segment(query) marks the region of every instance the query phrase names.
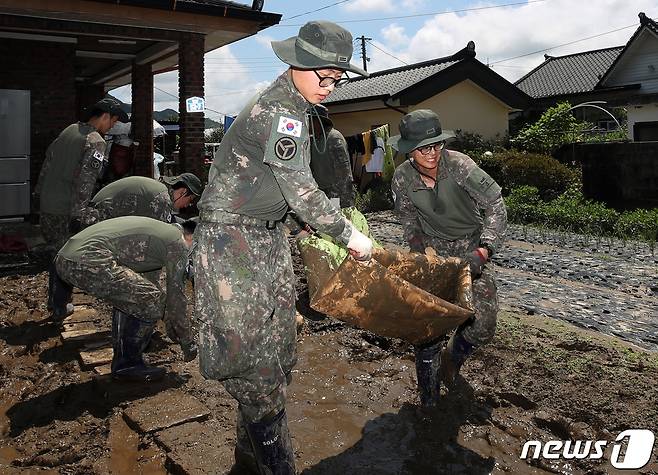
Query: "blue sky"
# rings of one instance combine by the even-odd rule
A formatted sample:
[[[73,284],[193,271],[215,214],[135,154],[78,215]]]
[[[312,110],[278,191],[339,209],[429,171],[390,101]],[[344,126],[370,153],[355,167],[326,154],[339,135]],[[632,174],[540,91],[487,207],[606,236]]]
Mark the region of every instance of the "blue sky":
[[[280,25],[268,28],[256,35],[206,54],[206,80],[205,87],[208,117],[218,120],[225,114],[236,114],[250,97],[268,85],[286,66],[278,60],[272,51],[270,41],[284,39],[295,35],[303,23],[317,18],[337,22],[350,31],[355,38],[363,35],[372,39],[367,43],[368,71],[376,71],[450,55],[464,47],[470,39],[476,42],[476,58],[512,82],[543,62],[545,53],[556,56],[625,44],[639,24],[638,13],[643,10],[650,18],[658,19],[658,0],[600,0],[593,2],[566,0],[496,0],[492,1],[384,0],[323,0],[314,2],[299,0],[265,0],[264,10],[283,14]],[[177,72],[158,75],[155,79],[155,109],[177,108]],[[130,87],[126,86],[110,92],[124,101],[131,102]],[[355,43],[354,63],[361,64],[360,45]]]

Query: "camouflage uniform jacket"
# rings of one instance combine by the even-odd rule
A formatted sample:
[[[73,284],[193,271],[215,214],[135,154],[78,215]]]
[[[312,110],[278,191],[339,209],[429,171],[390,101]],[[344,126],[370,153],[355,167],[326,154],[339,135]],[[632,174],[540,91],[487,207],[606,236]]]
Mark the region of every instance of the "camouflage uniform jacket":
[[[504,239],[507,226],[507,215],[500,188],[492,178],[477,166],[471,158],[461,153],[444,149],[441,156],[434,189],[429,189],[422,179],[420,173],[408,159],[395,170],[391,187],[394,195],[395,209],[403,225],[405,239],[412,245],[422,239],[423,235],[450,241],[465,239],[489,245],[494,251],[499,248]]]
[[[42,213],[67,216],[78,219],[85,224],[93,223],[96,219],[96,212],[88,204],[93,194],[96,183],[102,172],[107,161],[106,156],[106,142],[96,130],[88,123],[78,122],[67,127],[51,144],[46,151],[46,155],[35,190],[40,196],[40,209]]]
[[[209,180],[198,205],[201,221],[228,222],[226,215],[237,214],[264,221],[280,221],[291,208],[300,219],[321,231],[347,243],[352,231],[339,211],[318,188],[309,168],[310,158],[308,124],[306,114],[309,104],[294,86],[288,70],[249,103],[238,116],[224,138],[209,173]]]
[[[67,260],[81,263],[88,267],[108,265],[106,259],[95,260],[96,256],[105,256],[110,254],[116,264],[127,267],[137,273],[146,273],[166,268],[166,300],[165,321],[176,329],[177,335],[189,335],[190,322],[186,316],[187,304],[185,293],[185,270],[188,260],[188,250],[184,243],[182,232],[178,226],[166,223],[146,217],[129,216],[110,219],[95,224],[72,236],[57,255]]]
[[[355,194],[352,172],[351,162],[345,138],[338,130],[331,128],[323,134],[322,130],[314,131],[314,141],[311,145],[311,161],[310,165],[312,173],[320,189],[330,198],[339,198],[341,208],[354,206]]]
[[[120,179],[105,186],[91,199],[91,204],[99,213],[98,220],[103,220],[123,216],[141,216],[153,218],[164,222],[171,223],[173,214],[173,204],[170,189],[164,184],[151,178],[138,176],[133,176]]]

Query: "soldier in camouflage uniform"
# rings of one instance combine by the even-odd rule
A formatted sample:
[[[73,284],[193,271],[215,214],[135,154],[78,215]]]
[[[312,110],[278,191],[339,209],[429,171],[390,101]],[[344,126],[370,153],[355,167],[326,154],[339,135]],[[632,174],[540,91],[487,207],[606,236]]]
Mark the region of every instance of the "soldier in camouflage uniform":
[[[128,122],[128,116],[120,107],[118,101],[107,97],[92,106],[87,121],[69,125],[48,147],[35,191],[40,197],[40,223],[42,232],[47,243],[57,252],[72,234],[78,231],[81,223],[90,224],[96,220],[96,213],[89,205],[97,181],[101,176],[107,162],[104,135],[117,121]],[[49,289],[48,306],[52,311],[52,319],[61,320],[74,309],[69,303],[72,289],[58,278],[52,263],[49,269]]]
[[[373,243],[349,223],[317,187],[309,169],[310,153],[306,109],[328,97],[346,70],[366,74],[349,63],[352,53],[352,35],[331,22],[315,21],[302,26],[298,36],[272,43],[275,53],[291,67],[245,107],[224,137],[209,173],[209,180],[199,203],[200,223],[196,234],[195,273],[196,307],[199,324],[199,359],[201,372],[206,378],[219,380],[239,403],[237,461],[252,461],[262,473],[294,474],[294,459],[285,413],[286,385],[296,361],[295,294],[291,253],[281,222],[290,209],[305,222],[345,243],[355,257],[366,260],[370,258]]]
[[[445,139],[455,136],[450,131],[442,131],[438,116],[430,110],[416,110],[404,116],[399,126],[400,134],[390,138],[391,145],[402,153],[406,153],[409,159],[397,168],[392,181],[395,209],[404,228],[404,235],[412,251],[422,252],[428,247],[434,249],[438,255],[460,257],[470,264],[473,281],[475,316],[457,329],[438,358],[441,342],[433,342],[416,348],[416,365],[421,403],[424,406],[433,406],[438,402],[440,382],[451,388],[463,363],[476,348],[489,342],[494,336],[498,309],[497,290],[492,266],[487,264],[492,255],[499,249],[504,239],[507,225],[507,216],[499,185],[467,155],[444,148]]]
[[[191,173],[185,173],[172,177],[162,177],[162,182],[146,177],[136,176],[123,178],[109,184],[99,191],[91,201],[91,205],[98,211],[98,220],[103,220],[123,216],[142,216],[149,217],[170,223],[174,222],[174,213],[189,206],[202,194],[202,184],[198,177]]]
[[[183,228],[146,217],[127,216],[110,219],[93,225],[71,237],[57,255],[55,262],[58,274],[69,283],[96,297],[106,300],[114,307],[112,319],[112,335],[113,347],[112,374],[115,379],[146,381],[160,379],[165,374],[165,369],[146,365],[142,357],[158,320],[164,317],[168,335],[180,343],[186,362],[196,356],[196,346],[192,335],[190,322],[186,315],[187,301],[184,291],[185,285],[185,273],[195,224],[187,222]],[[159,287],[159,275],[162,268],[166,269],[166,292]]]
[[[330,200],[337,199],[339,207],[344,208],[354,206],[355,196],[355,190],[353,184],[352,168],[346,140],[342,134],[333,127],[333,123],[329,117],[327,108],[320,103],[310,109],[312,132],[311,159],[310,166],[312,174],[318,185],[319,189],[325,193]]]

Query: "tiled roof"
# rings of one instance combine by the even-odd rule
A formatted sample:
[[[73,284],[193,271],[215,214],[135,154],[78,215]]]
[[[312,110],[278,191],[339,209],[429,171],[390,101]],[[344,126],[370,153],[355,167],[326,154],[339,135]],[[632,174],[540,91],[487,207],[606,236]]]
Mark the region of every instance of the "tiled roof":
[[[623,46],[616,47],[557,57],[547,57],[546,61],[516,82],[515,85],[533,98],[538,98],[581,93],[592,91],[599,81],[616,59],[624,48]]]
[[[360,78],[353,80],[342,86],[336,88],[325,104],[329,104],[349,100],[365,99],[369,97],[386,96],[392,96],[457,63],[462,60],[452,57],[448,57],[414,64],[400,68],[392,69],[374,73],[369,78]]]

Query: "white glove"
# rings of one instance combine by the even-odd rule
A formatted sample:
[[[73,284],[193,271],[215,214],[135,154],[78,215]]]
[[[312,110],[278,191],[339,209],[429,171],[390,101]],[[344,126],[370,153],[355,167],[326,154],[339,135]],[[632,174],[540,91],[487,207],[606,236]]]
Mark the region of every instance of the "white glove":
[[[356,259],[362,261],[369,261],[371,258],[373,245],[372,240],[363,234],[350,223],[352,230],[347,246],[352,256]]]

